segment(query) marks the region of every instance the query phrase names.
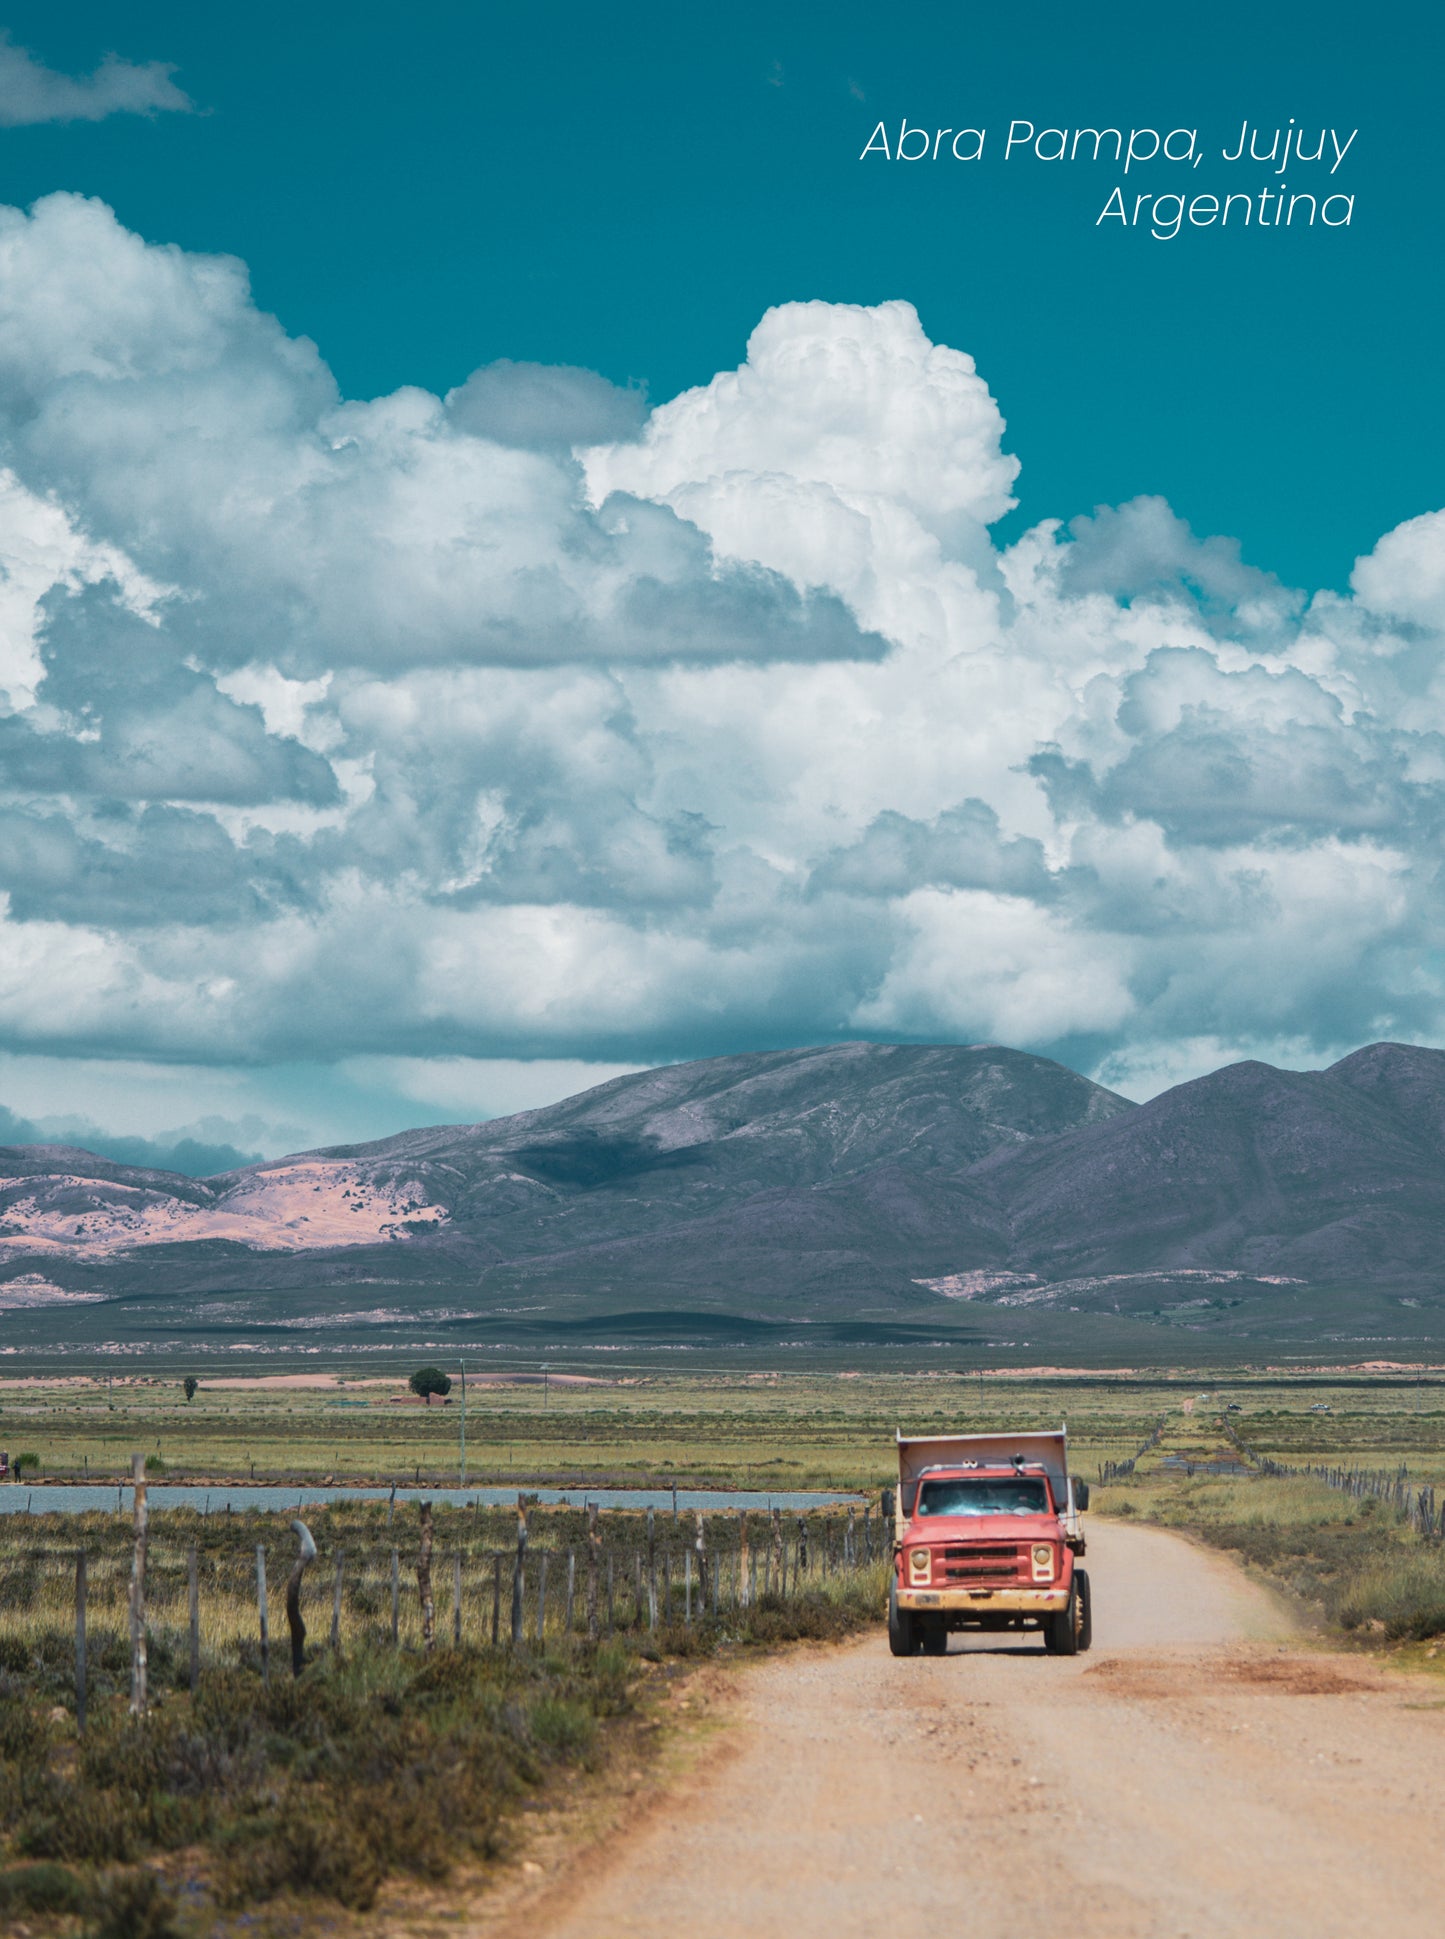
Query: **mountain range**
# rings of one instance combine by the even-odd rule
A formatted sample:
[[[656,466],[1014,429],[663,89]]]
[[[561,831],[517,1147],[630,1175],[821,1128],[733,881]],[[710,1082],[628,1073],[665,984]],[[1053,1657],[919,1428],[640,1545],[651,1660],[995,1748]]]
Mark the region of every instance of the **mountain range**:
[[[372,1144],[326,1148],[199,1180],[115,1164],[70,1146],[0,1148],[0,1341],[24,1348],[112,1341],[260,1342],[427,1339],[437,1342],[736,1341],[1057,1348],[1078,1355],[1140,1354],[1151,1343],[1338,1342],[1396,1358],[1445,1330],[1439,1251],[1445,1238],[1445,1052],[1376,1043],[1319,1072],[1238,1063],[1137,1105],[1044,1058],[996,1046],[850,1044],[710,1059],[625,1076],[552,1106],[487,1123],[409,1131]]]

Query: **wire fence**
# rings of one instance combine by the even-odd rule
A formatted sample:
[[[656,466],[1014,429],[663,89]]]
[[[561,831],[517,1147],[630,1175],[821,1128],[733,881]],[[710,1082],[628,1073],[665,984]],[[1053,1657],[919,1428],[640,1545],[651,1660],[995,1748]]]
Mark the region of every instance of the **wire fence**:
[[[266,1677],[300,1670],[315,1651],[429,1650],[441,1645],[520,1651],[548,1647],[559,1641],[736,1621],[752,1610],[847,1593],[892,1550],[881,1504],[870,1502],[841,1513],[599,1511],[596,1505],[544,1508],[522,1495],[515,1510],[348,1508],[317,1506],[308,1520],[258,1512],[204,1517],[180,1509],[149,1517],[142,1489],[135,1515],[12,1516],[0,1536],[0,1674],[20,1672],[39,1651],[54,1664],[59,1649],[74,1650],[77,1709],[83,1719],[87,1686],[130,1687],[131,1707],[145,1709],[151,1677],[194,1689],[211,1667],[240,1664]]]

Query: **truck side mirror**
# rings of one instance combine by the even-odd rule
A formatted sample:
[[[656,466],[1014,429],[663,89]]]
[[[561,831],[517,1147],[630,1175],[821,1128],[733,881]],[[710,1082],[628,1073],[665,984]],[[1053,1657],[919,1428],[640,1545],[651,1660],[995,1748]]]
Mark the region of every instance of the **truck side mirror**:
[[[1089,1509],[1090,1490],[1089,1484],[1079,1476],[1073,1476],[1072,1483],[1075,1506],[1081,1513]]]

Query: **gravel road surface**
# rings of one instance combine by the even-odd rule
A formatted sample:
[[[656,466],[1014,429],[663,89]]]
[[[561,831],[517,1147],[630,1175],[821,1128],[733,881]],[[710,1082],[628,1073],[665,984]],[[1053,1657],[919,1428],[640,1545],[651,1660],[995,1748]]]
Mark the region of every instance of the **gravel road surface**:
[[[1304,1646],[1281,1609],[1226,1560],[1157,1530],[1101,1522],[1090,1529],[1088,1562],[1095,1593],[1095,1648],[1078,1659],[1047,1658],[1033,1639],[956,1640],[947,1659],[891,1660],[882,1633],[852,1645],[793,1651],[736,1677],[724,1705],[726,1720],[687,1775],[627,1831],[537,1883],[519,1929],[538,1939],[846,1939],[922,1931],[1001,1939],[1042,1931],[1075,1939],[1297,1939],[1438,1939],[1445,1927],[1445,1685]]]

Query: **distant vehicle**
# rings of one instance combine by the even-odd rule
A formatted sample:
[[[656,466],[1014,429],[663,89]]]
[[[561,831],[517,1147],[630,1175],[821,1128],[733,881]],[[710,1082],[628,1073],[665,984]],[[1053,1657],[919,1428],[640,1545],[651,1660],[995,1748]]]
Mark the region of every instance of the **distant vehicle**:
[[[893,1656],[946,1654],[949,1633],[968,1629],[1040,1632],[1048,1653],[1071,1655],[1090,1647],[1092,1626],[1089,1577],[1077,1563],[1086,1550],[1078,1515],[1088,1507],[1088,1483],[1068,1475],[1066,1430],[1057,1431],[897,1438],[899,1481],[895,1505],[895,1556],[889,1603],[889,1644]]]

